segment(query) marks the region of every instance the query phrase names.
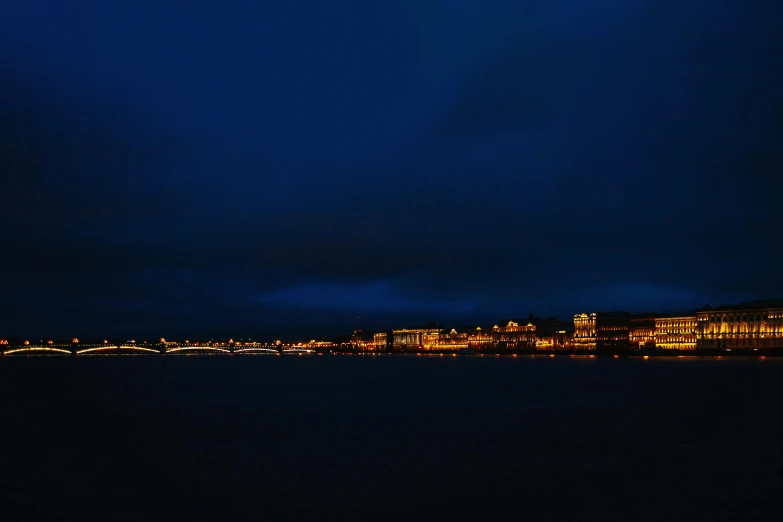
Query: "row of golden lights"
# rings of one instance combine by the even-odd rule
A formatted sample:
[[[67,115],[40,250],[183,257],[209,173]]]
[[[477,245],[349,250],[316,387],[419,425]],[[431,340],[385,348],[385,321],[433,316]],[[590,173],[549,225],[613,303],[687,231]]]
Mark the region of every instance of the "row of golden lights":
[[[310,345],[323,346],[332,345],[335,343],[311,340],[309,343],[286,344],[285,346],[303,346]],[[221,346],[228,344],[236,344],[232,338],[226,343],[214,343]],[[5,339],[0,339],[0,345],[9,345],[8,341]],[[71,340],[72,344],[79,344],[79,339],[75,337]],[[168,344],[165,338],[160,338],[160,344]],[[50,339],[46,343],[50,346],[54,345],[54,341]],[[25,340],[23,344],[27,346],[31,345],[29,340]],[[281,345],[283,344],[278,340],[270,344]],[[128,344],[136,344],[136,340],[128,340]],[[373,344],[370,341],[359,343],[365,345]],[[110,341],[104,339],[102,344],[108,345]],[[185,340],[184,344],[190,344],[190,340]],[[199,342],[193,342],[194,346],[199,346]],[[668,330],[673,328],[664,327],[664,330]],[[735,332],[738,333],[748,333],[746,332]],[[730,332],[729,334],[736,333],[734,332]],[[342,343],[345,344],[353,344],[351,343]],[[683,332],[675,332],[680,334]],[[576,335],[577,339],[580,336]],[[254,344],[260,344],[258,343],[251,343]],[[695,334],[697,332],[691,332]],[[264,344],[268,343],[260,343]]]
[[[2,355],[10,355],[14,353],[30,350],[37,350],[52,351],[70,354],[68,351],[56,348],[34,347],[30,348],[24,348],[6,351]],[[172,353],[184,350],[215,350],[230,354],[231,352],[227,350],[211,347],[180,347],[170,349],[163,353]],[[78,351],[77,355],[82,354],[115,349],[118,347],[111,346],[109,347],[103,347],[91,348]],[[441,353],[437,354],[417,352],[417,357],[438,357],[442,358],[445,356],[458,357],[458,353],[445,354]],[[378,357],[389,354],[369,352],[365,353],[338,353],[335,355],[350,355]],[[481,358],[486,357],[506,357],[517,358],[520,354],[511,354],[507,355],[495,354],[483,354],[476,354]],[[593,354],[581,355],[569,354],[567,358],[595,359],[597,355]],[[307,354],[314,354],[318,356],[323,356],[321,352],[316,353],[311,350],[292,350],[301,356]],[[554,354],[530,354],[531,358],[541,357],[553,359],[558,356]],[[691,356],[677,355],[676,359],[697,359],[701,357]],[[134,348],[148,352],[161,353],[156,350],[138,347]],[[650,355],[643,355],[642,360],[649,360]],[[765,360],[767,356],[761,355],[759,360]],[[619,359],[620,355],[614,354],[613,359]],[[715,356],[717,360],[722,360],[723,356]],[[239,351],[255,351],[252,348]],[[275,352],[276,355],[281,355],[280,352]]]
[[[325,342],[320,342],[313,340],[308,343],[286,344],[283,346],[305,346],[308,344],[313,344],[321,346],[331,345],[335,343]],[[5,339],[0,339],[0,345],[7,345],[10,343]],[[73,344],[78,344],[80,343],[79,339],[75,337],[71,342]],[[54,341],[50,339],[46,341],[46,344],[50,346],[54,345]],[[168,343],[165,338],[160,338],[160,344],[166,344]],[[25,340],[23,343],[26,347],[31,344],[29,340]],[[105,338],[102,343],[107,346],[110,342]],[[279,340],[269,344],[283,345]],[[126,343],[132,344],[136,344],[136,340],[130,340]],[[233,339],[229,339],[228,344],[235,344]],[[190,344],[190,340],[185,340],[183,344]],[[199,346],[199,342],[195,342],[193,346]],[[224,345],[227,343],[215,343],[219,345]],[[251,343],[255,345],[260,343]],[[143,344],[147,344],[145,340]]]
[[[0,339],[0,345],[9,345],[8,341],[5,339]],[[78,338],[72,338],[72,344],[77,344],[80,342]],[[45,342],[47,345],[51,346],[55,343],[51,339]],[[30,346],[30,340],[26,340],[22,343],[26,346]],[[103,340],[103,344],[108,344],[108,340]],[[135,344],[136,340],[127,341]]]
[[[548,358],[552,359],[557,357],[575,359],[594,359],[598,356],[594,354],[581,355],[569,354],[567,356],[561,355],[557,356],[554,354],[529,354],[530,358]],[[370,357],[391,355],[393,354],[366,352],[368,353],[352,353],[337,353],[334,355],[347,356],[370,356]],[[458,357],[458,353],[444,354],[426,353],[418,352],[415,356],[422,357]],[[513,358],[522,357],[522,355],[516,354],[500,355],[502,354],[475,354],[479,357],[493,357],[497,358],[504,357],[509,357]],[[691,356],[681,355],[677,355],[676,359],[688,359],[692,360],[701,359],[704,357],[689,355]],[[643,355],[642,360],[650,360],[650,355]],[[721,355],[713,357],[719,360],[725,358]],[[620,355],[615,354],[612,359],[619,359]],[[758,357],[761,360],[765,360],[766,356],[763,355]],[[321,353],[317,353],[318,356],[324,355]]]
[[[159,354],[168,354],[180,352],[207,351],[211,352],[215,351],[228,354],[232,354],[231,350],[215,347],[193,347],[193,346],[169,348],[162,352],[158,350],[138,346],[134,346],[131,350]],[[2,352],[2,355],[10,355],[23,352],[53,352],[71,355],[71,351],[62,348],[50,347],[29,346],[24,348],[18,348]],[[75,355],[89,354],[91,353],[104,352],[122,349],[118,346],[103,346],[99,347],[88,348],[76,351]],[[237,349],[232,353],[273,353],[279,355],[279,351],[269,348],[254,347]],[[303,354],[314,353],[314,350],[303,348],[294,348],[290,349],[284,349],[282,353],[290,353]]]

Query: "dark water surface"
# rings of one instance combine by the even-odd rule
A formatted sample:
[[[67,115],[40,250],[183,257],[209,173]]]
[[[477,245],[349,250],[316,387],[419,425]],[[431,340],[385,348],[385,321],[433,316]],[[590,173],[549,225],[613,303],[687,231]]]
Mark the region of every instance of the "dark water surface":
[[[0,520],[214,521],[277,520],[650,520],[779,520],[783,487],[783,360],[656,360],[315,356],[0,358]]]

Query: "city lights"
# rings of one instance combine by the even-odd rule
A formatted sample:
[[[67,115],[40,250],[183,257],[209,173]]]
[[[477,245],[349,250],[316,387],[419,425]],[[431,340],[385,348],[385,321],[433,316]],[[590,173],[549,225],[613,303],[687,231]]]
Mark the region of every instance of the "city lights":
[[[159,345],[130,339],[120,344],[110,340],[80,342],[77,336],[69,341],[40,340],[41,347],[26,340],[22,342],[0,339],[0,345],[8,348],[3,354],[50,353],[81,355],[86,354],[242,354],[273,354],[277,355],[336,354],[380,355],[386,353],[412,353],[436,356],[478,355],[511,356],[540,354],[554,359],[559,353],[574,358],[604,356],[614,357],[638,355],[647,360],[655,354],[683,357],[682,352],[721,358],[726,355],[754,355],[761,358],[783,351],[783,300],[772,301],[757,301],[738,306],[706,307],[689,315],[633,315],[627,312],[587,312],[574,314],[572,324],[552,318],[543,319],[530,315],[528,321],[506,320],[493,325],[475,326],[461,330],[438,327],[394,329],[388,332],[371,332],[358,329],[338,341],[310,339],[302,342],[284,342],[279,339],[269,342],[262,342],[231,338],[194,341],[170,341],[161,336]]]

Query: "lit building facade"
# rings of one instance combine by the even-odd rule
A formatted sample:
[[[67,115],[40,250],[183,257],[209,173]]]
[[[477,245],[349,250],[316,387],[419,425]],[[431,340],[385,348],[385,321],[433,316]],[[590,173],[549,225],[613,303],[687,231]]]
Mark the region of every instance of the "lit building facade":
[[[468,348],[468,333],[458,333],[454,328],[449,332],[441,332],[438,337],[437,349],[442,350],[459,350]]]
[[[488,350],[492,348],[493,339],[491,330],[487,329],[482,329],[480,326],[475,329],[468,332],[468,346],[469,348],[477,351]]]
[[[634,350],[647,349],[653,349],[656,345],[656,318],[652,317],[637,317],[631,319],[629,336],[630,348]]]
[[[375,333],[373,337],[373,343],[376,351],[387,351],[387,342],[388,338],[387,333],[383,332]]]
[[[437,329],[402,329],[398,330],[393,330],[393,349],[397,351],[422,350],[432,350],[437,349],[439,334],[441,330]]]
[[[492,328],[493,348],[500,350],[531,350],[536,348],[536,326],[532,324],[520,325],[514,321],[509,321],[507,325],[502,327],[497,325]]]
[[[658,349],[669,350],[692,350],[696,349],[697,341],[697,316],[684,316],[682,317],[655,318],[655,344]]]
[[[536,337],[536,350],[549,351],[554,349],[554,337]]]
[[[527,350],[536,350],[536,326],[532,324],[522,325],[514,321],[510,321],[504,326],[495,325],[490,329],[477,328],[468,332],[468,347],[477,351],[488,350],[510,351]]]
[[[574,332],[572,341],[572,345],[575,350],[594,350],[596,347],[596,338],[597,332],[596,328],[597,322],[597,313],[583,313],[574,315]]]
[[[695,329],[696,333],[696,349],[760,349],[783,348],[783,308],[749,308],[745,309],[702,311],[697,313]]]

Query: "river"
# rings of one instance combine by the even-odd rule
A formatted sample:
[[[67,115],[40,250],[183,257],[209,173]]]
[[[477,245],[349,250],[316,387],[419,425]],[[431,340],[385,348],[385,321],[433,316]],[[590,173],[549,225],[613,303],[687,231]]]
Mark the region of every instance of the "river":
[[[783,487],[783,360],[520,358],[369,356],[269,356],[187,356],[5,357],[0,360],[0,520],[214,521],[287,520],[597,520],[606,521],[775,520]]]

